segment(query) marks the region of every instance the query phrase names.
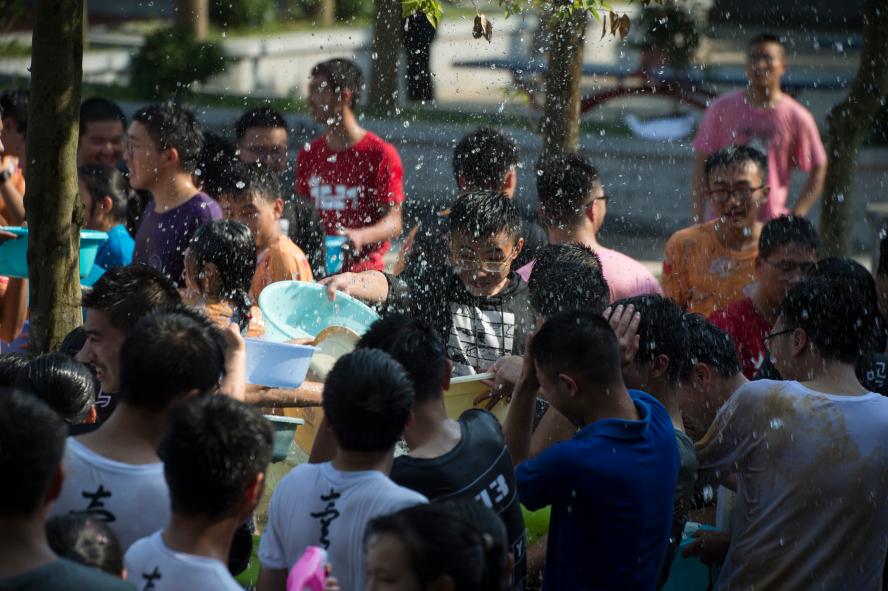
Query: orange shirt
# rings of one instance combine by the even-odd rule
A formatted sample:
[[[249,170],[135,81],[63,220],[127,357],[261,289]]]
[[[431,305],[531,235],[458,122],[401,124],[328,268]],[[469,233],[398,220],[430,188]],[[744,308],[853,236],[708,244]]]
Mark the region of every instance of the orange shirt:
[[[726,307],[729,303],[740,298],[745,287],[754,281],[754,268],[758,250],[734,251],[723,245],[715,234],[715,220],[680,230],[671,236],[665,247],[662,284],[665,295],[673,299],[685,310],[701,314],[706,317],[716,310]]]
[[[281,235],[257,256],[257,268],[252,281],[250,292],[250,297],[254,303],[257,303],[260,292],[271,283],[288,280],[313,281],[313,278],[310,265],[303,251],[286,236]]]

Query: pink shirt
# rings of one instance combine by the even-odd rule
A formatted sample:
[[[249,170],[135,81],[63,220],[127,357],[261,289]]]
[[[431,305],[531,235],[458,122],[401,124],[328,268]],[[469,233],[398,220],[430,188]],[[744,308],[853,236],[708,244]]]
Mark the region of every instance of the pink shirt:
[[[615,250],[600,247],[594,251],[601,262],[603,275],[608,284],[612,302],[625,298],[648,294],[663,294],[660,284],[645,266],[639,262]],[[524,280],[528,281],[535,262],[535,260],[520,268],[517,272]]]
[[[713,102],[704,115],[693,143],[695,151],[710,154],[731,144],[753,146],[767,153],[769,167],[768,182],[770,189],[769,201],[762,206],[760,219],[764,221],[788,213],[787,202],[792,169],[796,167],[806,172],[827,163],[827,157],[816,123],[809,111],[786,93],[773,108],[765,109],[753,108],[745,101],[745,90],[722,95]]]

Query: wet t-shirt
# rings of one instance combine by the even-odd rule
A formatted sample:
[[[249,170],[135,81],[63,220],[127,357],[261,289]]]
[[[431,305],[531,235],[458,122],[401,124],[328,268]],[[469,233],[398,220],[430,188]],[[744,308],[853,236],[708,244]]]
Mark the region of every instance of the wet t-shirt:
[[[163,542],[162,531],[159,531],[134,543],[126,553],[124,559],[128,579],[138,585],[141,590],[166,591],[243,591],[243,587],[231,576],[226,565],[219,561],[206,557],[188,554],[172,550]]]
[[[888,399],[874,392],[856,396],[835,395],[814,391],[797,382],[762,380],[743,385],[720,410],[711,429],[699,444],[700,478],[711,481],[732,473],[737,473],[737,492],[730,527],[732,541],[716,587],[720,590],[777,589],[786,590],[832,589],[881,590],[883,569],[888,548],[888,431]]]
[[[764,338],[770,331],[772,327],[756,310],[751,298],[744,297],[730,304],[725,308],[718,310],[709,317],[710,322],[725,331],[732,339],[737,350],[743,373],[748,379],[752,379],[765,363],[767,356],[764,343]]]

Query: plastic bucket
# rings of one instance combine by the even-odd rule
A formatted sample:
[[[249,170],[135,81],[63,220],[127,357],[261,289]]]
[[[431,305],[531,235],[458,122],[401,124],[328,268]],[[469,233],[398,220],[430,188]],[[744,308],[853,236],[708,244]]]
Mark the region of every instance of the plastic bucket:
[[[0,245],[0,276],[25,278],[29,277],[27,260],[28,238],[28,227],[4,226],[0,230],[11,233],[16,234],[19,238],[7,240]],[[91,230],[80,230],[79,273],[80,278],[85,278],[90,275],[99,249],[108,239],[108,233]]]
[[[272,458],[272,462],[280,462],[287,458],[298,427],[305,423],[302,419],[284,416],[264,415],[266,419],[271,422],[274,432],[274,444]]]
[[[345,236],[335,235],[328,235],[324,237],[325,255],[325,267],[327,275],[333,275],[342,271],[343,261],[343,255],[342,248],[348,240]]]
[[[296,388],[303,384],[315,348],[311,346],[274,342],[249,338],[245,339],[246,355],[247,383],[258,385],[281,388]]]
[[[487,380],[493,380],[495,376],[491,373],[481,374],[451,378],[449,389],[444,392],[444,401],[446,410],[449,417],[455,420],[465,411],[471,408],[486,408],[486,403],[476,406],[472,403],[476,397],[489,391],[491,389],[482,381]],[[501,399],[491,410],[501,423],[505,420],[508,410],[508,403]]]

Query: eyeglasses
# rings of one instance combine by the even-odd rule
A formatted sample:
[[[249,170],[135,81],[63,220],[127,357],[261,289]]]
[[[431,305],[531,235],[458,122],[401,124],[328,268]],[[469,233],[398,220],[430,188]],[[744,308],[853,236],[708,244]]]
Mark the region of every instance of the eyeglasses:
[[[487,273],[497,273],[502,271],[506,266],[510,265],[518,254],[513,250],[505,260],[483,260],[474,258],[449,256],[449,261],[455,272],[468,271],[481,271]]]
[[[809,274],[816,264],[810,261],[800,262],[784,260],[775,262],[772,262],[765,259],[764,262],[772,267],[782,276],[791,276],[797,269],[804,275]]]
[[[729,189],[719,189],[711,190],[709,193],[713,200],[720,202],[725,202],[729,200],[731,196],[736,196],[741,200],[749,200],[753,195],[757,191],[764,188],[766,185],[764,184],[757,187],[733,187]]]
[[[278,157],[285,156],[287,151],[287,147],[277,145],[273,146],[255,145],[248,145],[244,147],[249,151],[261,157]]]
[[[603,201],[606,205],[609,200],[609,195],[603,194],[600,196],[594,197],[586,203],[583,204],[583,210],[587,209],[595,204],[596,201]]]
[[[763,338],[763,342],[766,348],[768,347],[769,341],[778,336],[794,332],[795,328],[790,328],[784,330],[767,334]]]

